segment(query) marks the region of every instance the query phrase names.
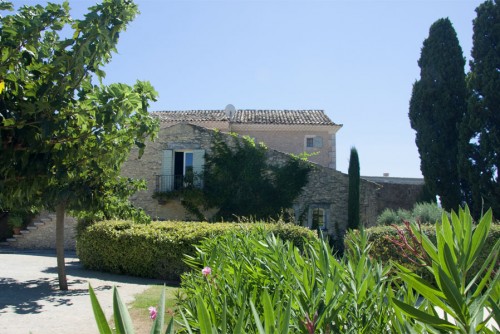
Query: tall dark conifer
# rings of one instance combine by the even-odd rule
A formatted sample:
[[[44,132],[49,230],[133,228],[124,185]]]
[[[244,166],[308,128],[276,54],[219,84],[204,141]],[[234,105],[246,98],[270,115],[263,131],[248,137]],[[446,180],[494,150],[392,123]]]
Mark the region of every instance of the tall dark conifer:
[[[437,20],[430,28],[429,37],[424,41],[418,64],[421,70],[420,77],[414,84],[410,102],[409,115],[412,127],[416,132],[416,144],[421,158],[421,170],[428,188],[433,193],[439,195],[444,208],[456,210],[462,201],[458,168],[458,152],[459,126],[466,112],[467,93],[464,69],[465,61],[456,33],[449,18]]]
[[[360,222],[360,167],[358,153],[355,147],[351,148],[349,164],[348,171],[349,182],[348,195],[348,229],[358,229]]]
[[[467,178],[469,187],[464,189],[471,209],[477,218],[482,210],[491,207],[496,217],[500,217],[500,86],[500,7],[498,1],[486,1],[476,9],[477,16],[473,23],[474,28],[472,56],[468,83],[471,94],[468,105],[468,111],[461,128],[462,145],[460,170],[463,176]]]

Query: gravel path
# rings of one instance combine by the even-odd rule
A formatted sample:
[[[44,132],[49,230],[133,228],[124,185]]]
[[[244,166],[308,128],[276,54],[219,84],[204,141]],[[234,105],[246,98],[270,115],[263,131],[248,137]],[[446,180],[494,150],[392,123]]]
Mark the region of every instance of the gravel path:
[[[83,269],[74,252],[66,252],[66,270],[68,281],[69,291],[62,291],[58,289],[55,251],[24,251],[0,249],[0,334],[53,334],[98,333],[94,319],[88,291],[88,283],[90,282],[100,302],[106,317],[111,318],[112,314],[112,294],[113,286],[117,286],[120,296],[125,303],[133,301],[135,295],[142,292],[152,284],[164,284],[161,281],[109,274]]]

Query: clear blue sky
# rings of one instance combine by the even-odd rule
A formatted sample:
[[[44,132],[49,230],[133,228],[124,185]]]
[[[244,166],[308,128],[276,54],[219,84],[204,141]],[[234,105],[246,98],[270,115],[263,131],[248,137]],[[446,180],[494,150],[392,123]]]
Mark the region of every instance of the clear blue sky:
[[[105,70],[107,74],[105,83],[121,82],[132,84],[138,79],[150,81],[159,93],[159,100],[152,105],[151,110],[223,109],[229,103],[240,109],[323,109],[334,122],[344,125],[337,135],[337,169],[347,172],[350,147],[355,146],[360,154],[361,175],[380,176],[385,172],[397,177],[421,177],[419,156],[414,142],[415,134],[409,125],[408,108],[412,85],[419,76],[418,60],[423,40],[427,37],[430,25],[440,18],[449,17],[455,28],[465,57],[469,60],[472,43],[472,20],[476,17],[475,8],[484,1],[472,0],[415,0],[317,1],[311,0],[269,1],[137,0],[141,13],[121,36],[117,53]],[[81,17],[87,7],[97,1],[74,1],[70,1],[73,17]],[[32,4],[45,2],[32,0],[14,3]]]

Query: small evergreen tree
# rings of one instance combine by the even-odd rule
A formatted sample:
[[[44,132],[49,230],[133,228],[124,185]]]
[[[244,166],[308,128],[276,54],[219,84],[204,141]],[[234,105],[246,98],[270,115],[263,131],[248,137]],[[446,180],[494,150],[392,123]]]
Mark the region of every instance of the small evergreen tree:
[[[420,79],[414,83],[410,102],[409,115],[411,126],[416,132],[416,144],[421,158],[421,170],[430,193],[439,195],[444,209],[456,209],[462,202],[458,169],[458,156],[459,126],[466,111],[467,94],[464,69],[465,61],[454,28],[448,18],[438,20],[430,27],[429,36],[424,42],[418,64],[421,70]]]
[[[481,210],[491,207],[496,217],[500,217],[500,93],[500,7],[497,0],[484,2],[476,9],[477,15],[473,23],[474,29],[472,55],[473,59],[470,63],[471,70],[468,83],[471,94],[468,105],[468,111],[461,128],[461,148],[460,170],[468,185],[463,189],[472,212],[477,217],[481,214]]]
[[[355,147],[351,148],[350,156],[348,172],[349,181],[348,198],[348,229],[358,229],[360,221],[360,167],[358,153]]]

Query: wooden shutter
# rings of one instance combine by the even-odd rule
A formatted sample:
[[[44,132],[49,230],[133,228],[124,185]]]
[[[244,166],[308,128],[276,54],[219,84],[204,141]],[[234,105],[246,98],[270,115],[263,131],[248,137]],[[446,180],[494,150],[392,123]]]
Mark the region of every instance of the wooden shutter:
[[[173,150],[163,150],[162,164],[160,180],[160,191],[173,191],[173,178],[174,180],[173,171]]]
[[[204,157],[205,159],[205,150],[193,150],[193,170],[195,177],[195,184],[196,186],[201,188],[203,185],[203,181],[202,179],[203,175],[204,161],[205,163]]]
[[[314,137],[313,142],[314,140],[314,147],[318,147],[319,148],[323,147],[323,138],[319,136],[315,136],[317,137]]]

